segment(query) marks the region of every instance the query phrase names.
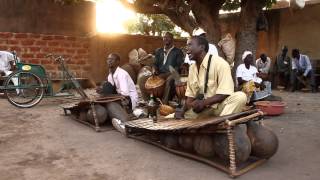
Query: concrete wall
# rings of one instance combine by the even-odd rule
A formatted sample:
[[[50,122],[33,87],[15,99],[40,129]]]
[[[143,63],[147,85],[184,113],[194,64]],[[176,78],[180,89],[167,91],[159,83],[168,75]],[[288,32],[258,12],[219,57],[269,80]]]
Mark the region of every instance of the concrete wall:
[[[310,5],[303,9],[298,11],[292,12],[288,9],[284,9],[281,11],[279,27],[279,42],[278,40],[279,48],[283,45],[288,45],[289,49],[296,48],[300,49],[302,53],[308,54],[310,58],[315,59],[320,59],[320,4],[315,5]]]
[[[137,35],[98,35],[92,38],[91,37],[90,50],[90,61],[92,69],[90,75],[95,78],[93,79],[97,82],[103,81],[107,75],[107,71],[106,58],[109,53],[118,53],[121,58],[121,64],[124,64],[128,62],[128,54],[132,49],[136,49],[141,48],[149,53],[153,54],[156,49],[163,46],[162,39],[161,37],[157,37]],[[184,47],[186,44],[186,40],[175,40],[175,47]]]
[[[66,35],[77,36],[82,36],[95,31],[95,8],[94,3],[88,2],[83,2],[75,5],[71,5],[61,6],[60,4],[54,3],[54,0],[0,0],[0,32],[12,32],[27,33],[50,34]]]

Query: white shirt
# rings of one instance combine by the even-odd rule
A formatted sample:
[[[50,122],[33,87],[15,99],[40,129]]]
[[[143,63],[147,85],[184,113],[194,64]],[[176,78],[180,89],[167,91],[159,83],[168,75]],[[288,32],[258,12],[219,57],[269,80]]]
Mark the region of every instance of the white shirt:
[[[214,55],[219,56],[218,53],[218,51],[215,45],[209,43],[209,48],[208,53]],[[195,63],[195,61],[193,60],[189,60],[189,58],[188,53],[185,58],[185,59],[184,63],[188,63],[190,65]]]
[[[292,64],[292,68],[293,70],[296,69],[300,71],[304,71],[304,76],[307,76],[310,71],[312,70],[312,66],[310,60],[308,56],[300,54],[299,59],[293,58]]]
[[[271,64],[271,60],[268,56],[267,59],[265,63],[263,62],[261,58],[257,59],[256,61],[256,65],[259,70],[261,73],[265,73],[268,74],[270,69]]]
[[[108,83],[109,81],[112,85],[116,86],[117,93],[118,93],[125,96],[130,96],[131,101],[132,105],[132,109],[133,109],[137,106],[138,100],[138,94],[134,83],[129,74],[123,69],[119,67],[118,67],[113,75],[113,77],[112,79],[111,72],[108,76]]]
[[[10,71],[11,67],[10,62],[13,61],[14,61],[14,57],[12,53],[5,51],[0,51],[0,71],[2,71],[6,73],[6,72]]]
[[[245,64],[240,64],[242,65],[239,65],[236,72],[236,76],[237,78],[240,77],[245,81],[249,81],[253,80],[254,82],[261,83],[262,81],[262,79],[258,77],[257,76],[257,72],[258,74],[257,68],[251,65],[250,64],[250,68],[248,70],[245,66]]]

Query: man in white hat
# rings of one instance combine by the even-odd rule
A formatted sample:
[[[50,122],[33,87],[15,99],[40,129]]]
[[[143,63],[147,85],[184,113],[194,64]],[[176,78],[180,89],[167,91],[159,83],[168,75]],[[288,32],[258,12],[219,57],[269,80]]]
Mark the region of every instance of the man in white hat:
[[[208,53],[213,55],[217,55],[218,57],[218,51],[215,45],[211,43],[209,43],[209,48]],[[200,36],[206,38],[206,33],[200,28],[194,32],[193,35],[196,36]],[[188,54],[186,54],[184,63],[186,63],[190,65],[195,63],[195,61],[191,59],[190,61]]]
[[[239,89],[240,89],[245,93],[246,93],[248,99],[247,100],[248,104],[251,101],[255,100],[259,100],[267,97],[271,95],[271,83],[266,83],[259,77],[258,76],[258,71],[256,67],[252,65],[253,63],[253,55],[251,51],[245,51],[242,56],[242,61],[243,59],[244,63],[238,66],[236,71],[236,75]]]

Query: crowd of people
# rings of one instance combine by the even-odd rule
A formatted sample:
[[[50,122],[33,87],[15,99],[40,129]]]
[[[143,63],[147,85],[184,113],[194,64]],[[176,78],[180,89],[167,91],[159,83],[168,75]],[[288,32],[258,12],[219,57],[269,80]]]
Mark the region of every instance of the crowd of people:
[[[243,63],[238,66],[235,72],[236,78],[232,79],[232,66],[218,54],[216,46],[208,42],[204,33],[200,35],[190,37],[187,42],[187,50],[185,55],[182,50],[175,46],[173,34],[166,32],[163,37],[163,46],[155,51],[155,61],[153,65],[153,70],[154,74],[166,80],[164,96],[162,102],[166,104],[175,97],[175,81],[170,68],[181,74],[181,67],[189,66],[186,94],[187,99],[183,111],[176,115],[177,118],[202,116],[211,114],[220,115],[224,115],[239,112],[244,105],[260,100],[272,97],[271,84],[270,80],[272,61],[266,54],[261,54],[259,59],[255,60],[252,51],[247,51],[243,52],[242,59]],[[312,92],[316,92],[317,88],[311,63],[309,57],[300,53],[298,49],[292,49],[292,58],[288,54],[288,47],[284,46],[275,61],[274,70],[279,77],[281,84],[288,90],[294,91],[301,87],[301,84],[305,86],[311,85]],[[113,53],[108,55],[107,61],[109,72],[105,83],[96,91],[103,94],[121,94],[127,97],[132,110],[137,107],[138,101],[138,94],[134,82],[126,71],[120,67],[120,55]],[[11,73],[12,61],[12,54],[0,50],[0,72],[7,76]]]
[[[272,95],[271,80],[272,72],[271,74],[272,61],[270,57],[263,53],[257,60],[254,60],[254,54],[250,51],[243,52],[242,59],[243,63],[238,66],[235,74],[237,78],[233,81],[230,64],[220,57],[216,46],[208,42],[204,34],[197,36],[192,36],[187,43],[187,51],[185,56],[182,50],[174,45],[174,38],[171,33],[166,32],[163,37],[163,46],[155,51],[155,62],[153,66],[154,74],[166,80],[164,96],[162,102],[166,104],[175,97],[175,81],[170,71],[170,66],[180,73],[183,66],[188,64],[189,68],[186,95],[187,99],[185,109],[193,108],[193,112],[201,112],[208,107],[214,107],[216,108],[216,114],[227,114],[239,111],[238,105],[225,106],[239,101],[243,105],[243,93],[247,96],[244,104],[248,104],[260,100],[281,100],[281,98]],[[284,46],[281,52],[277,57],[274,66],[274,72],[279,76],[280,82],[286,89],[293,91],[297,90],[301,82],[304,86],[308,80],[313,92],[316,92],[316,87],[312,67],[308,56],[301,54],[298,49],[292,49],[292,59],[288,55],[288,48]],[[116,63],[115,71],[112,63],[109,63],[110,59],[120,60],[119,56],[111,53],[108,57],[108,64],[111,69],[108,79],[109,83],[115,86],[116,92],[131,97],[132,107],[135,107],[137,103],[137,92],[132,82],[128,80],[130,78],[129,74],[119,67],[120,63]],[[223,110],[222,105],[227,107],[228,110]],[[217,113],[218,108],[220,113]]]

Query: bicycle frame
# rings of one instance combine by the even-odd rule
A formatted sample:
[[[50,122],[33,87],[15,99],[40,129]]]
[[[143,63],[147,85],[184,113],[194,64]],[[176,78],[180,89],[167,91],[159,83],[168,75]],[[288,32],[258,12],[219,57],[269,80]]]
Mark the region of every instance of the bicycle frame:
[[[83,91],[81,86],[77,80],[73,77],[65,64],[65,60],[62,56],[50,55],[46,56],[53,59],[54,61],[59,63],[62,74],[62,84],[60,88],[57,92],[54,92],[52,84],[52,79],[48,76],[47,76],[45,68],[42,66],[37,64],[23,63],[18,59],[15,52],[13,52],[14,57],[15,61],[15,65],[18,70],[26,71],[31,72],[40,77],[45,87],[45,97],[47,97],[68,96],[72,94],[57,95],[60,93],[65,89],[71,89],[70,85],[73,85],[74,87],[78,92],[84,99],[88,98],[88,96]]]

